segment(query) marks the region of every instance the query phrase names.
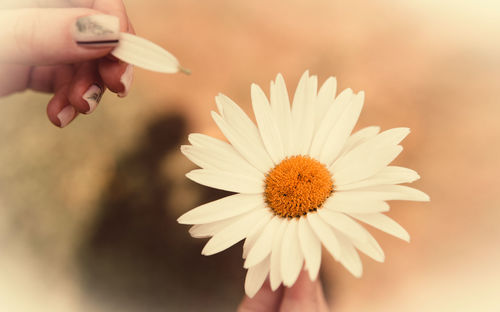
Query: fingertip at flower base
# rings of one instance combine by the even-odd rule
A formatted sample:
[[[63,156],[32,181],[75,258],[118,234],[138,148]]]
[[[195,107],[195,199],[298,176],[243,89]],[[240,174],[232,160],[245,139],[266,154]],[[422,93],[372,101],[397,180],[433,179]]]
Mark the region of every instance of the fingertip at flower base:
[[[322,247],[356,277],[362,276],[362,266],[358,250],[380,263],[385,259],[384,252],[375,239],[360,223],[364,223],[409,242],[409,235],[399,224],[384,214],[389,210],[388,200],[428,201],[429,197],[421,191],[399,184],[412,182],[420,178],[416,172],[407,168],[389,165],[403,149],[399,144],[409,133],[408,128],[396,128],[380,132],[379,127],[368,127],[351,134],[360,114],[364,100],[364,93],[346,89],[336,96],[336,80],[332,76],[318,89],[317,78],[306,71],[300,80],[291,104],[283,77],[279,74],[271,83],[270,100],[255,83],[251,88],[252,107],[257,121],[256,126],[239,106],[223,94],[216,97],[218,112],[212,112],[212,116],[229,143],[201,134],[190,134],[189,144],[180,149],[189,159],[201,168],[187,173],[188,178],[202,185],[232,192],[236,194],[202,205],[187,212],[178,219],[179,224],[191,224],[190,234],[194,237],[211,237],[201,254],[211,255],[222,251],[243,240],[244,267],[248,269],[245,284],[245,293],[253,298],[268,277],[273,291],[282,284],[289,287],[295,283],[302,269],[307,270],[311,280],[316,279],[320,268]]]

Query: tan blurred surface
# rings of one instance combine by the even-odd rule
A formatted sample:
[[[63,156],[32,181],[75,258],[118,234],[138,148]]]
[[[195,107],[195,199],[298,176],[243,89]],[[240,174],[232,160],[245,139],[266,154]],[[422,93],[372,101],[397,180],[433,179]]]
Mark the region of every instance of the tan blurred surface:
[[[221,195],[187,181],[183,174],[193,167],[177,150],[190,131],[219,135],[208,112],[215,108],[213,97],[222,91],[250,112],[250,84],[255,81],[268,92],[269,81],[281,71],[291,91],[306,68],[323,81],[332,74],[337,77],[340,90],[349,87],[366,92],[365,106],[357,127],[379,125],[384,129],[408,125],[413,132],[404,142],[405,150],[396,163],[418,170],[423,179],[414,185],[431,195],[431,203],[392,203],[390,214],[409,231],[413,241],[409,244],[372,230],[387,255],[384,265],[362,256],[365,276],[357,280],[329,257],[324,257],[323,278],[332,311],[499,311],[500,271],[500,200],[497,194],[500,183],[500,95],[500,4],[494,1],[465,2],[441,1],[353,1],[349,2],[305,1],[125,1],[137,33],[164,46],[193,72],[193,76],[164,75],[137,70],[133,88],[125,100],[108,93],[92,116],[82,116],[63,131],[49,124],[44,113],[48,96],[29,92],[0,99],[0,251],[0,311],[233,311],[243,295],[243,274],[240,245],[213,257],[200,256],[203,240],[190,239],[186,227],[175,224],[177,216],[199,203]]]

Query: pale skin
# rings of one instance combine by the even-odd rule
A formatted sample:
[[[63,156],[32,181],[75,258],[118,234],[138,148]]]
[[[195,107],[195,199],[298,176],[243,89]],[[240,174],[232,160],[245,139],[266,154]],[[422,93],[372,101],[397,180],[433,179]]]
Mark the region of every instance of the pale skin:
[[[238,308],[238,312],[296,312],[303,311],[328,312],[329,310],[319,278],[314,281],[310,280],[307,271],[302,271],[294,285],[289,288],[281,286],[273,292],[268,281],[266,281],[260,290],[253,298],[245,297]]]
[[[66,105],[72,105],[77,112],[73,119],[80,113],[89,112],[90,106],[82,97],[91,84],[96,83],[102,87],[116,93],[122,93],[127,90],[120,80],[128,65],[108,55],[113,47],[87,48],[78,46],[72,38],[70,29],[78,17],[95,14],[104,14],[113,15],[119,18],[121,32],[135,33],[127,15],[124,4],[119,0],[7,0],[0,3],[0,77],[0,97],[29,89],[54,94],[47,105],[47,117],[56,126],[62,126],[57,116]]]

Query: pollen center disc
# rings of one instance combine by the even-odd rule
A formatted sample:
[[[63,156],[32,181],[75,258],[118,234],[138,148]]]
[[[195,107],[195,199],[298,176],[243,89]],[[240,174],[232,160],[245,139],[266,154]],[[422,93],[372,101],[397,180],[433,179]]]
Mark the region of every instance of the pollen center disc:
[[[266,177],[264,194],[267,205],[273,210],[276,215],[286,218],[299,217],[305,215],[310,212],[316,211],[333,192],[333,182],[330,173],[326,167],[318,161],[307,156],[294,156],[285,159],[270,171]]]

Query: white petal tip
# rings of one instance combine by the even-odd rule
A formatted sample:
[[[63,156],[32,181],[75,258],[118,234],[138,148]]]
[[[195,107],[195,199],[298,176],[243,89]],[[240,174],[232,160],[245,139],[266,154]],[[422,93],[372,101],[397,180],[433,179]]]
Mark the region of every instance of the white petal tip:
[[[181,145],[180,147],[180,151],[184,154],[188,151],[191,145]]]
[[[248,269],[252,266],[250,264],[249,266],[248,259],[249,258],[247,258],[244,263],[243,266],[243,268]]]
[[[183,73],[187,75],[191,75],[192,72],[190,72],[192,71],[180,65],[178,65],[178,70]]]
[[[245,289],[245,293],[247,297],[252,298],[255,296],[258,291],[259,290],[253,290]]]
[[[202,255],[207,256],[213,255],[214,253],[207,250],[206,246],[201,252]]]

